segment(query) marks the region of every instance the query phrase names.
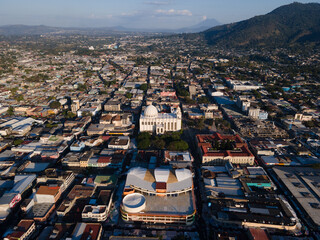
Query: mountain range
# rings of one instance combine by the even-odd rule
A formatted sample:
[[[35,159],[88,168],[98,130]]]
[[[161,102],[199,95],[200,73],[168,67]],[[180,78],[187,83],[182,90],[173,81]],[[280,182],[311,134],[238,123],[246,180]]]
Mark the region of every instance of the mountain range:
[[[121,26],[108,27],[90,28],[68,27],[70,28],[62,27],[55,27],[40,25],[36,26],[20,25],[10,25],[0,26],[0,35],[10,36],[15,35],[31,35],[54,34],[88,34],[86,33],[95,34],[101,34],[124,33],[131,33],[135,32],[146,33],[195,33],[203,31],[211,27],[216,26],[221,24],[217,20],[213,19],[207,19],[197,24],[189,27],[177,29],[139,29],[129,28]]]
[[[316,3],[312,3],[304,4],[295,2],[291,4],[282,6],[265,15],[258,16],[242,21],[230,24],[223,25],[211,28],[201,33],[205,38],[209,44],[218,46],[233,47],[247,47],[260,46],[281,47],[290,46],[298,44],[304,44],[311,43],[320,44],[320,4]]]
[[[134,33],[138,32],[143,33],[166,33],[170,34],[179,33],[188,33],[186,36],[195,34],[204,37],[208,44],[216,46],[231,47],[283,47],[309,44],[316,45],[320,45],[320,3],[310,3],[304,4],[295,2],[291,4],[282,6],[265,15],[256,16],[247,20],[229,24],[221,25],[216,19],[208,19],[190,27],[178,29],[132,29],[121,26],[100,28],[73,28],[51,27],[42,25],[38,26],[14,25],[0,26],[0,35],[31,35],[54,34],[117,34]]]

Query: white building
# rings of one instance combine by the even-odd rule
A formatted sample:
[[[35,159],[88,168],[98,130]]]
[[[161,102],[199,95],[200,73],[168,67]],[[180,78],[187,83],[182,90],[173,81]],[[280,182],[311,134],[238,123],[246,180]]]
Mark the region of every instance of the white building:
[[[259,118],[260,110],[259,108],[249,107],[248,112],[248,116],[254,119],[258,119]]]
[[[243,91],[256,90],[261,88],[262,87],[253,82],[246,80],[247,81],[238,80],[234,80],[228,79],[226,82],[230,88],[231,87],[233,90],[238,91]]]
[[[106,205],[97,205],[99,206],[86,205],[83,210],[82,215],[83,222],[84,221],[95,221],[99,222],[104,221],[107,219],[107,214],[108,210]]]
[[[148,105],[140,117],[140,132],[154,132],[157,134],[162,134],[169,131],[177,131],[181,130],[181,111],[179,107],[175,109],[171,109],[171,113],[158,113],[158,111],[156,107],[152,105]]]

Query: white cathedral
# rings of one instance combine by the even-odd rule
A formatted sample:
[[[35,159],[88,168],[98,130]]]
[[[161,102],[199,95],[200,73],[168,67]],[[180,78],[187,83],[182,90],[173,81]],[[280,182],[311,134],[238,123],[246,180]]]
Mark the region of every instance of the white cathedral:
[[[141,114],[139,122],[140,130],[140,132],[150,132],[158,134],[162,134],[169,131],[177,131],[181,130],[181,123],[182,125],[181,116],[181,111],[179,107],[175,108],[171,108],[171,113],[158,113],[158,111],[156,107],[152,105],[148,105],[145,109],[143,113]]]

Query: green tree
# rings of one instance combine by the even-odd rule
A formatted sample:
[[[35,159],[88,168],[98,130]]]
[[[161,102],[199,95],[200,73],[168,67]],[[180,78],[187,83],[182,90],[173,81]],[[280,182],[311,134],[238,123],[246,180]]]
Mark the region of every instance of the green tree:
[[[66,117],[70,119],[71,118],[77,117],[76,116],[76,114],[70,111],[68,111]]]
[[[137,145],[138,149],[147,149],[149,148],[151,143],[150,140],[151,139],[141,139],[143,140],[139,140]]]
[[[146,132],[143,132],[139,133],[139,134],[137,138],[137,143],[138,141],[137,145],[138,149],[148,149],[150,147],[151,143],[151,137],[150,133]]]
[[[15,141],[14,139],[13,145],[16,146],[17,146],[23,143],[24,141],[21,139],[16,139]]]
[[[79,83],[77,87],[78,90],[81,91],[86,91],[87,90],[87,86],[84,84]]]
[[[205,103],[209,103],[210,102],[208,98],[206,97],[201,97],[198,99],[198,103],[200,104]]]
[[[166,142],[162,139],[158,137],[154,137],[156,138],[152,140],[151,144],[153,148],[161,150],[165,148]]]
[[[199,129],[203,129],[205,125],[204,124],[204,118],[199,119],[196,123],[196,127]]]
[[[147,139],[145,138],[150,139],[151,137],[151,136],[149,132],[142,132],[140,133],[139,133],[137,138],[138,140]]]
[[[20,95],[16,95],[14,98],[15,100],[19,102],[24,100],[24,99],[23,95],[19,94]]]
[[[303,123],[306,127],[311,128],[316,127],[316,125],[314,121],[304,121]]]
[[[254,96],[255,96],[256,99],[261,99],[261,93],[259,91],[255,90],[252,91]]]
[[[59,101],[52,101],[49,105],[49,107],[54,109],[58,109],[62,106],[61,105]]]
[[[15,87],[11,89],[10,90],[12,94],[15,94],[17,92],[18,88],[19,87]]]
[[[174,141],[169,144],[168,149],[174,151],[185,151],[189,149],[189,147],[188,143],[182,140],[178,140],[180,141]]]
[[[131,99],[132,97],[132,93],[128,92],[125,94],[125,97]]]
[[[7,111],[7,114],[10,116],[14,115],[14,108],[11,106],[10,105]]]
[[[141,84],[139,88],[141,90],[146,91],[148,89],[148,85],[146,84]]]

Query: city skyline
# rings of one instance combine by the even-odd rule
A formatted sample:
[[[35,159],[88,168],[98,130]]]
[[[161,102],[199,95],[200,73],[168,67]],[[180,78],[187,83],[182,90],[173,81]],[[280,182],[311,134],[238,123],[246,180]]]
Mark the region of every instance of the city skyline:
[[[280,6],[294,2],[286,0],[276,1],[274,0],[261,2],[250,0],[240,2],[235,0],[221,1],[216,0],[214,1],[204,0],[197,2],[189,0],[185,1],[177,0],[141,0],[137,1],[127,0],[119,2],[112,0],[105,1],[101,0],[90,1],[84,0],[64,2],[60,0],[52,2],[45,1],[33,0],[26,2],[21,0],[13,1],[3,0],[0,12],[0,17],[1,25],[12,25],[16,24],[35,25],[44,25],[60,27],[108,27],[121,26],[129,28],[163,29],[174,29],[192,26],[197,24],[207,19],[215,19],[222,24],[234,22],[247,19],[258,15],[265,14]],[[302,0],[302,3],[310,2]]]

